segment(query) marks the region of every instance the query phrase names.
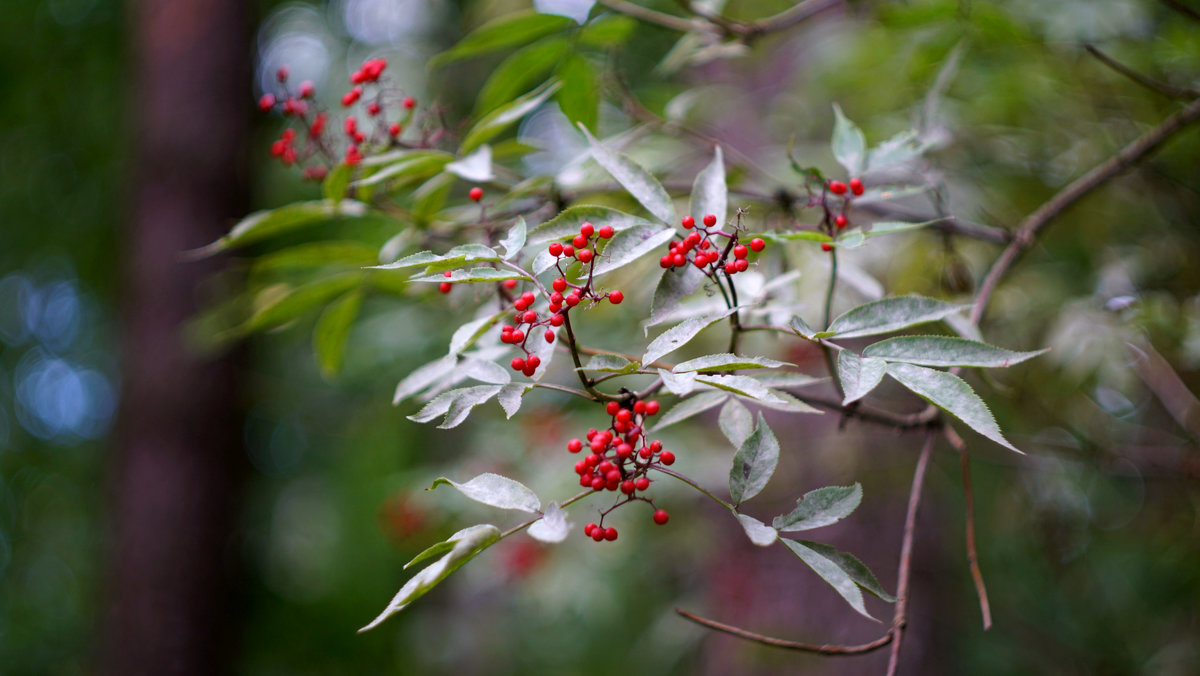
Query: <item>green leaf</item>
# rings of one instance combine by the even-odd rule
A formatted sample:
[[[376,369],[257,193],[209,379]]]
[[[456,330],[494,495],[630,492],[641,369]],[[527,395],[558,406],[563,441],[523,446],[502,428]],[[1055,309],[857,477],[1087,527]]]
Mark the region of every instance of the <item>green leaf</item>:
[[[654,176],[639,164],[622,153],[608,149],[597,140],[586,128],[581,128],[591,147],[594,159],[631,195],[654,216],[664,223],[672,225],[676,222],[676,216],[670,196]]]
[[[829,379],[826,377],[817,377],[806,374],[795,372],[772,372],[759,375],[754,375],[756,379],[771,388],[794,388],[805,387],[825,382]]]
[[[771,524],[781,532],[804,531],[831,525],[850,515],[861,503],[862,489],[860,484],[856,483],[851,486],[830,486],[810,491],[797,501],[797,507],[790,513],[776,517]]]
[[[736,399],[731,398],[722,408],[718,418],[718,424],[722,432],[734,447],[741,447],[754,431],[754,419],[749,410]]]
[[[391,270],[425,267],[427,272],[436,272],[461,267],[469,263],[490,262],[498,262],[502,259],[493,249],[479,244],[469,244],[453,248],[445,254],[441,255],[426,251],[417,253],[388,264],[376,266],[370,266],[370,269]]]
[[[720,391],[706,391],[681,401],[664,414],[657,422],[653,429],[656,433],[669,426],[704,412],[719,405],[730,397],[727,393]]]
[[[459,362],[455,368],[455,376],[463,376],[484,383],[496,385],[509,385],[512,379],[510,371],[491,361],[469,357]]]
[[[797,315],[792,317],[789,323],[789,328],[798,335],[810,341],[816,340],[816,331],[809,326],[802,318]]]
[[[551,81],[505,105],[501,106],[485,116],[469,130],[463,139],[460,149],[460,153],[469,153],[502,132],[509,126],[540,106],[562,85],[556,81]]]
[[[440,559],[422,570],[409,580],[399,591],[380,615],[358,631],[361,633],[374,628],[392,615],[400,611],[425,594],[458,568],[482,551],[500,539],[501,531],[491,524],[482,524],[458,531],[448,542],[454,545]]]
[[[831,145],[834,156],[851,177],[859,176],[864,172],[866,157],[866,145],[865,138],[861,130],[844,115],[840,107],[835,102],[833,106],[836,118]]]
[[[593,132],[596,128],[599,100],[599,92],[593,67],[588,60],[578,54],[570,54],[561,63],[556,74],[563,85],[557,94],[556,99],[564,115],[573,123],[581,124]]]
[[[542,518],[532,524],[528,530],[528,534],[535,539],[547,543],[555,543],[562,542],[570,533],[571,523],[567,521],[567,514],[557,503],[551,502],[544,512]]]
[[[627,41],[637,27],[637,21],[631,17],[620,14],[611,13],[596,18],[584,26],[580,32],[578,39],[581,44],[592,47],[616,47]]]
[[[554,218],[529,230],[528,244],[539,244],[570,238],[578,234],[583,223],[592,223],[598,228],[603,225],[608,225],[618,232],[638,226],[654,225],[645,219],[608,207],[593,205],[581,205],[567,208]]]
[[[328,378],[336,374],[341,368],[345,344],[354,320],[357,316],[363,300],[362,289],[354,289],[327,307],[318,320],[314,329],[313,339],[316,358],[323,375]]]
[[[966,339],[941,336],[908,336],[889,339],[868,346],[864,351],[864,355],[882,359],[926,366],[945,367],[957,366],[990,368],[1007,367],[1046,353],[1048,349],[1026,352],[1017,352]]]
[[[838,356],[838,372],[844,393],[843,406],[862,398],[879,385],[887,371],[887,364],[886,360],[869,357],[865,358],[859,356],[848,350],[842,350]]]
[[[593,268],[592,275],[597,276],[611,272],[663,247],[675,234],[672,229],[654,225],[644,225],[623,230],[614,235],[604,248]]]
[[[510,419],[518,412],[523,401],[523,396],[528,392],[533,389],[533,383],[512,383],[503,387],[497,395],[497,400],[505,412],[506,419]]]
[[[458,182],[458,178],[449,173],[439,173],[421,185],[412,195],[413,201],[412,214],[416,223],[423,226],[430,224],[444,205],[451,188]]]
[[[689,319],[665,331],[654,339],[648,346],[641,363],[648,365],[681,347],[692,339],[704,329],[733,313],[735,309],[728,309],[717,313]]]
[[[862,595],[856,582],[837,562],[824,554],[800,542],[787,539],[780,540],[799,558],[815,572],[858,612],[862,615],[873,620],[876,619],[867,612]]]
[[[233,227],[229,233],[215,242],[192,252],[199,256],[208,255],[231,248],[243,246],[298,229],[324,222],[340,217],[361,217],[367,214],[367,205],[353,200],[343,200],[339,202],[321,200],[291,204],[272,210],[258,211],[246,217]]]
[[[544,36],[563,31],[576,25],[574,21],[565,17],[527,11],[506,14],[477,28],[450,49],[432,58],[427,65],[429,69],[439,68],[455,61],[521,45],[529,44]]]
[[[929,146],[920,143],[917,132],[913,130],[905,130],[884,141],[869,151],[866,166],[868,172],[875,172],[899,167],[910,162],[920,156]]]
[[[463,422],[474,407],[485,402],[501,391],[501,385],[482,385],[451,390],[440,394],[428,403],[417,414],[407,417],[415,422],[424,423],[444,414],[445,418],[439,428],[446,429],[455,427]]]
[[[344,163],[339,163],[329,171],[322,183],[322,188],[325,199],[331,202],[340,202],[345,196],[346,192],[353,170],[351,165]]]
[[[518,216],[516,223],[509,231],[505,238],[499,242],[504,247],[505,251],[504,260],[511,260],[525,246],[527,230],[526,223],[523,216]]]
[[[841,552],[828,545],[809,541],[801,540],[799,543],[817,552],[836,564],[844,572],[860,587],[887,602],[892,603],[896,602],[896,597],[886,592],[873,573],[856,557],[846,552]]]
[[[473,151],[461,158],[445,165],[445,171],[468,181],[479,183],[492,181],[495,177],[492,167],[492,156],[490,146],[483,144]]]
[[[362,274],[358,272],[351,272],[328,277],[323,277],[294,288],[281,285],[273,288],[283,289],[282,293],[271,292],[269,301],[258,307],[248,320],[238,328],[243,332],[253,332],[277,327],[287,323],[338,296],[359,286],[362,280]]]
[[[548,37],[515,52],[502,61],[487,79],[476,100],[474,117],[479,118],[513,99],[530,88],[533,84],[544,81],[553,69],[568,51],[571,43],[565,38],[558,36]]]
[[[833,238],[826,234],[815,230],[798,230],[796,231],[751,233],[748,237],[757,237],[769,241],[781,242],[796,241],[833,242]]]
[[[890,363],[887,374],[921,397],[956,417],[982,435],[1011,450],[1022,453],[1005,439],[987,406],[964,380],[949,373],[904,363]]]
[[[357,269],[375,262],[378,257],[374,249],[357,242],[347,241],[321,241],[297,245],[269,253],[255,259],[253,269],[255,274],[332,266],[351,267]]]
[[[664,388],[673,394],[680,396],[685,396],[694,390],[696,385],[696,374],[692,373],[688,373],[677,375],[670,372],[664,369],[657,369],[658,373],[663,381]]]
[[[720,374],[699,374],[695,376],[697,382],[705,384],[765,403],[784,403],[781,399],[776,396],[764,385],[754,378],[747,376]]]
[[[408,150],[396,161],[370,175],[358,180],[352,184],[356,187],[364,187],[379,184],[392,179],[424,179],[434,175],[443,170],[455,157],[449,153],[435,150]]]
[[[626,374],[635,372],[641,366],[637,362],[629,360],[619,355],[607,354],[599,354],[591,357],[587,364],[582,367],[582,370],[586,370],[610,373],[617,373]]]
[[[451,485],[470,499],[492,507],[536,513],[541,509],[541,502],[533,491],[518,481],[493,473],[483,473],[464,483],[459,483],[444,477],[437,478],[430,487],[430,491],[441,485]]]
[[[483,334],[503,317],[509,314],[508,311],[501,311],[472,320],[456,329],[451,338],[449,350],[449,354],[458,355],[472,346]]]
[[[733,513],[743,528],[750,541],[755,545],[761,547],[767,547],[773,544],[778,538],[778,532],[772,527],[764,524],[756,518],[733,511]]]
[[[479,267],[466,270],[458,269],[451,272],[451,276],[447,277],[442,274],[438,274],[415,277],[409,281],[416,282],[439,283],[443,282],[466,283],[497,282],[509,279],[528,279],[521,273],[507,269],[501,270],[485,267]]]
[[[693,186],[690,207],[690,213],[697,223],[701,222],[705,215],[711,214],[717,217],[716,229],[723,229],[727,211],[727,195],[726,178],[721,147],[717,145],[714,151],[714,157],[710,164],[696,176]]]
[[[665,269],[661,276],[653,297],[650,324],[655,325],[675,311],[678,307],[681,300],[696,291],[706,279],[705,273],[691,264],[682,268]]]
[[[835,336],[842,338],[860,337],[892,332],[913,326],[939,320],[950,314],[962,310],[964,306],[913,295],[870,302],[847,311],[833,321],[828,331],[817,334],[818,337]]]
[[[393,399],[393,405],[397,405],[406,399],[428,388],[443,378],[447,372],[455,367],[457,359],[453,353],[428,363],[416,369],[398,383]]]
[[[756,496],[762,491],[773,474],[778,463],[780,447],[776,438],[766,423],[761,413],[757,413],[757,425],[754,431],[739,448],[734,457],[729,477],[730,494],[734,503],[739,504]]]
[[[683,362],[675,366],[673,371],[677,373],[692,371],[702,372],[715,371],[726,371],[742,369],[753,369],[776,368],[786,366],[794,366],[794,364],[778,361],[763,357],[752,357],[740,356],[728,353],[705,356]]]

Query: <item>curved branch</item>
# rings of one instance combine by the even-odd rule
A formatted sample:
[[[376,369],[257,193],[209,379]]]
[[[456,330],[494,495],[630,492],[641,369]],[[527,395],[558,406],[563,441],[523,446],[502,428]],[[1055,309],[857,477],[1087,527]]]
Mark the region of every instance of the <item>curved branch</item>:
[[[1168,97],[1178,99],[1189,99],[1200,97],[1200,92],[1191,89],[1183,88],[1155,80],[1134,70],[1109,56],[1093,45],[1087,44],[1083,47],[1093,56],[1106,66],[1147,89]]]
[[[921,498],[924,480],[929,464],[935,437],[932,433],[927,436],[915,469],[907,507],[898,574],[897,599],[894,613],[892,632],[894,637],[886,676],[894,676],[897,672],[904,628],[907,621],[906,616],[913,544],[915,536],[916,517]]]
[[[676,607],[675,612],[688,620],[705,627],[768,646],[830,656],[849,656],[865,654],[881,648],[893,640],[894,632],[890,630],[878,639],[868,643],[856,645],[816,645],[776,638],[759,634],[701,617],[683,609]]]

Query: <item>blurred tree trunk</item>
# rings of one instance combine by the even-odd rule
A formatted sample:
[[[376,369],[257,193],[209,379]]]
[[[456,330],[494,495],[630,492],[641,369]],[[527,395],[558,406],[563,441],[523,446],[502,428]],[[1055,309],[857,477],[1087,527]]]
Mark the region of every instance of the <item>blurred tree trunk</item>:
[[[244,471],[236,369],[231,357],[206,361],[189,352],[183,342],[183,325],[196,310],[199,284],[220,262],[185,263],[180,253],[216,239],[247,208],[243,157],[249,129],[247,86],[252,56],[245,3],[238,0],[139,0],[130,5],[130,26],[134,47],[130,120],[134,127],[132,209],[122,245],[124,284],[123,329],[124,378],[119,444],[110,469],[113,538],[109,564],[108,603],[99,640],[101,674],[211,674],[228,672],[236,630],[232,593],[237,554],[232,541]]]

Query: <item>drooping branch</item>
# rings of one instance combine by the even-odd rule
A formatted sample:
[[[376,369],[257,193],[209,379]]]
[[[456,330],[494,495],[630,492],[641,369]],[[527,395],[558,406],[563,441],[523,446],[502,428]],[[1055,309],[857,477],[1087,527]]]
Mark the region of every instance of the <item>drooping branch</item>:
[[[893,640],[894,632],[890,630],[879,638],[868,643],[853,645],[819,645],[793,641],[767,636],[702,617],[677,607],[674,611],[681,616],[699,625],[740,638],[768,646],[829,656],[849,656],[865,654],[881,648]]]
[[[973,489],[970,475],[969,450],[966,444],[950,426],[944,426],[943,431],[946,438],[954,448],[960,452],[961,466],[961,474],[964,492],[967,557],[980,606],[984,630],[990,629],[992,622],[988,596],[978,561],[975,530],[975,518]]]
[[[1093,45],[1085,44],[1085,49],[1102,63],[1111,69],[1149,90],[1171,98],[1182,99],[1191,99],[1200,97],[1200,92],[1191,89],[1183,88],[1155,80],[1131,68],[1111,57]]]
[[[917,463],[909,496],[898,571],[897,598],[893,619],[891,650],[887,672],[887,676],[894,676],[897,672],[904,629],[907,621],[907,606],[911,568],[912,550],[915,537],[916,517],[922,495],[924,479],[927,471],[933,447],[934,435],[928,434]]]

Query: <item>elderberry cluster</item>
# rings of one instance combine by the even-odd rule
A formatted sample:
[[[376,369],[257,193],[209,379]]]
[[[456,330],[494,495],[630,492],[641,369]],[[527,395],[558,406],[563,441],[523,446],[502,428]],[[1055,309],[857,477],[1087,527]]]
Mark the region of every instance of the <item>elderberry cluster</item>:
[[[747,270],[749,266],[748,257],[749,251],[760,252],[765,248],[765,242],[758,238],[751,240],[749,247],[738,243],[738,233],[728,233],[718,230],[709,230],[715,227],[717,220],[715,215],[709,214],[702,218],[702,225],[697,225],[694,218],[690,216],[682,218],[682,227],[692,231],[680,241],[673,241],[668,246],[668,253],[660,258],[660,267],[667,269],[685,266],[691,264],[700,269],[710,276],[723,269],[728,276]],[[723,250],[712,238],[714,236],[723,237],[728,240]],[[728,258],[732,252],[733,258]]]
[[[865,189],[862,182],[859,178],[855,177],[849,180],[848,184],[834,180],[828,182],[827,187],[830,193],[843,197],[841,211],[833,218],[833,223],[839,231],[849,226],[849,220],[846,214],[852,198],[846,195],[848,191],[854,196],[859,196],[863,194]],[[832,245],[828,242],[822,242],[822,249],[827,252],[832,250]]]
[[[604,430],[589,429],[585,441],[575,438],[567,443],[567,451],[575,455],[587,448],[591,452],[574,465],[581,486],[597,491],[618,491],[625,496],[601,513],[600,523],[587,523],[584,534],[598,542],[617,539],[616,528],[603,526],[604,518],[616,508],[635,501],[642,501],[654,506],[653,500],[642,495],[652,483],[647,474],[650,467],[658,465],[665,466],[675,463],[675,455],[656,440],[648,441],[644,426],[647,417],[656,415],[661,407],[657,401],[628,400],[621,402],[613,401],[606,404],[606,412],[613,418],[610,427]],[[661,525],[668,521],[669,516],[665,510],[656,509],[653,515],[654,522]]]

